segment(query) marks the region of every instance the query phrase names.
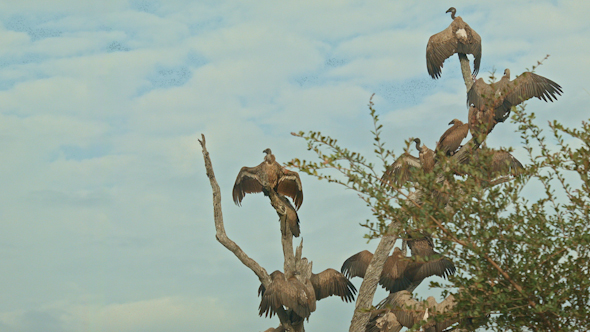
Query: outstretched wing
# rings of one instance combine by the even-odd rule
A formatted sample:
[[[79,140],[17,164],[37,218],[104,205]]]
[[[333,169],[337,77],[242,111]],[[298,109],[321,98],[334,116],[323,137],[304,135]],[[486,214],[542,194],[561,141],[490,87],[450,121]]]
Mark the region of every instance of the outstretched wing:
[[[407,258],[403,256],[401,251],[397,247],[391,256],[388,257],[384,265],[382,274],[381,274],[379,282],[385,289],[391,292],[396,292],[407,288],[411,284],[411,280],[405,276],[405,270],[410,262]]]
[[[282,176],[278,179],[277,192],[284,195],[291,197],[297,209],[299,209],[302,203],[303,199],[302,184],[298,173],[293,171],[282,168]]]
[[[494,102],[496,102],[495,98],[494,89],[481,78],[478,78],[472,85],[470,89],[467,94],[467,102],[468,106],[474,105],[478,109],[491,109],[495,108]]]
[[[418,261],[410,263],[407,268],[404,274],[409,279],[413,281],[420,281],[428,277],[435,275],[445,278],[450,275],[455,273],[456,269],[452,261],[445,257],[435,258],[431,256],[428,261],[424,261],[425,258],[421,257],[415,257]]]
[[[444,61],[456,52],[458,41],[453,34],[451,25],[444,30],[430,37],[427,46],[426,53],[427,69],[430,76],[434,79],[440,78]]]
[[[399,187],[409,180],[412,170],[418,169],[422,167],[419,158],[413,156],[406,152],[396,159],[395,162],[388,167],[381,178],[381,181],[391,186]]]
[[[320,300],[329,296],[335,295],[340,296],[343,301],[348,302],[352,302],[357,291],[354,285],[341,273],[333,269],[328,269],[318,274],[311,274],[310,280],[315,291],[316,300]]]
[[[352,256],[345,261],[342,266],[341,269],[342,274],[347,278],[358,277],[364,278],[366,270],[373,256],[371,252],[364,250]]]
[[[240,206],[245,194],[250,193],[257,193],[262,191],[261,167],[260,165],[255,167],[242,167],[236,179],[233,189],[232,195],[234,201],[236,205]]]
[[[555,82],[544,77],[530,72],[525,72],[510,82],[511,88],[506,98],[511,104],[515,106],[522,102],[534,97],[541,99],[544,101],[552,101],[557,99],[557,95],[559,95],[563,92],[561,86]]]

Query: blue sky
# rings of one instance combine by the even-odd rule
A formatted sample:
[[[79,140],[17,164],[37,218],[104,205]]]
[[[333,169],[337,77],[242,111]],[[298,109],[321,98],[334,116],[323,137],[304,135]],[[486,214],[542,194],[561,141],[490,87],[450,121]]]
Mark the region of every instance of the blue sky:
[[[499,74],[507,67],[517,75],[550,53],[551,57],[536,72],[561,84],[565,93],[555,104],[531,99],[527,109],[536,113],[542,126],[552,118],[574,127],[588,117],[590,54],[590,3],[579,1],[420,2],[420,7],[409,1],[227,1],[54,1],[24,0],[0,3],[0,150],[2,154],[0,208],[0,331],[119,331],[124,332],[265,330],[279,321],[258,317],[257,277],[215,240],[210,189],[197,139],[204,132],[220,186],[227,234],[268,271],[282,268],[279,229],[276,214],[262,195],[247,196],[239,208],[231,201],[231,188],[240,167],[257,165],[263,158],[262,149],[271,148],[281,163],[294,158],[313,158],[303,141],[290,135],[292,131],[320,130],[360,153],[371,155],[371,123],[366,106],[372,93],[385,127],[383,133],[389,147],[399,152],[408,137],[419,137],[431,149],[452,118],[466,119],[465,92],[456,57],[446,60],[441,80],[430,80],[425,67],[425,48],[429,36],[446,28],[451,21],[446,11],[451,4],[484,41],[480,77],[495,68]],[[373,250],[377,242],[366,243],[360,223],[372,216],[354,193],[302,175],[305,197],[300,213],[304,255],[314,262],[314,272],[340,267],[345,258],[363,249]],[[332,298],[320,301],[306,328],[311,331],[346,330],[354,307]],[[513,146],[517,157],[525,158],[514,123],[499,125],[488,140],[489,147]],[[422,296],[433,294],[424,283],[417,291]],[[379,291],[376,302],[386,294]]]

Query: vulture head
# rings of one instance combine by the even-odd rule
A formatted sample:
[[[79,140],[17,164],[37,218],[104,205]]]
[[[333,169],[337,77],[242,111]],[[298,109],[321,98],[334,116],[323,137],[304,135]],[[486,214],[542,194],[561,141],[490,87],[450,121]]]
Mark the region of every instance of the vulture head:
[[[504,72],[504,77],[507,77],[505,78],[510,79],[510,71],[507,67]]]
[[[419,138],[416,138],[413,140],[416,144],[416,149],[419,151],[421,151],[420,147],[421,141]]]
[[[461,121],[457,119],[455,119],[451,120],[448,124],[449,125],[455,125],[457,123],[462,124],[462,122]]]
[[[270,148],[265,148],[267,149],[263,150],[263,153],[266,153],[267,155],[272,153]]]
[[[454,21],[455,18],[456,10],[454,7],[450,7],[445,13],[449,13],[449,12],[451,13],[451,17]]]

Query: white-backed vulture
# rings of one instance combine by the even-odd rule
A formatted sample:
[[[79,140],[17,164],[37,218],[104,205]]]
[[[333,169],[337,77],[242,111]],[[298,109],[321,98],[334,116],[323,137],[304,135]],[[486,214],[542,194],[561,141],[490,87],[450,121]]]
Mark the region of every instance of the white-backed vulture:
[[[469,107],[468,118],[468,122],[469,130],[472,136],[478,144],[482,144],[487,136],[492,130],[498,122],[494,118],[494,111],[485,107],[480,109],[472,105]]]
[[[276,160],[270,149],[267,148],[263,151],[266,155],[263,162],[255,167],[242,167],[236,179],[233,189],[233,199],[236,205],[240,205],[242,200],[247,193],[255,193],[262,192],[264,184],[268,184],[273,189],[280,194],[288,196],[292,198],[297,209],[301,206],[303,200],[302,185],[298,173],[293,171],[288,170],[279,164]]]
[[[425,173],[428,173],[432,171],[434,167],[435,159],[435,152],[424,145],[420,146],[421,142],[419,138],[415,138],[414,141],[416,144],[416,148],[419,152],[419,159],[423,169]]]
[[[429,75],[434,79],[440,78],[444,61],[455,53],[472,54],[474,57],[474,65],[473,76],[475,77],[479,70],[482,52],[481,49],[481,38],[468,24],[463,21],[461,17],[455,17],[456,9],[452,7],[445,12],[447,13],[451,12],[451,17],[453,21],[448,28],[430,37],[427,46],[426,53],[427,67]]]
[[[454,154],[461,144],[462,140],[467,136],[469,129],[469,125],[465,124],[461,121],[457,119],[453,119],[449,124],[449,125],[453,124],[453,126],[446,130],[444,134],[440,138],[438,142],[436,147],[435,152],[442,151],[445,155],[450,156]]]
[[[336,295],[346,302],[352,302],[357,291],[354,285],[343,275],[339,272],[333,269],[327,269],[318,274],[311,274],[310,279],[303,283],[294,276],[286,278],[284,274],[278,270],[273,272],[270,276],[272,281],[267,290],[262,284],[259,288],[258,294],[262,296],[261,302],[259,308],[259,316],[263,315],[272,317],[280,306],[284,306],[290,309],[302,318],[307,318],[316,308],[316,302],[329,296]]]
[[[272,317],[280,306],[286,306],[302,318],[307,318],[316,308],[316,300],[315,293],[311,285],[306,285],[299,281],[294,275],[290,275],[288,278],[281,272],[277,270],[270,274],[271,279],[271,283],[267,289],[262,284],[259,288],[258,293],[262,298],[259,308],[259,316],[263,315]]]
[[[404,290],[396,293],[392,293],[377,305],[377,309],[384,309],[381,314],[373,317],[367,326],[367,331],[380,331],[374,328],[378,319],[385,314],[390,313],[394,314],[398,323],[405,327],[410,328],[424,319],[427,323],[423,326],[423,330],[427,332],[442,332],[447,328],[458,322],[458,318],[449,318],[443,321],[433,321],[431,317],[435,316],[438,313],[445,313],[453,308],[455,300],[452,294],[445,300],[440,303],[436,302],[435,298],[431,296],[426,299],[426,303],[415,300],[410,292]],[[399,331],[402,328],[391,330],[389,331]]]
[[[421,169],[422,167],[421,163],[419,158],[413,156],[407,152],[404,152],[401,156],[396,159],[393,164],[388,167],[381,178],[382,182],[389,185],[393,187],[400,187],[406,182],[411,179],[411,172],[416,169]]]
[[[498,122],[503,122],[508,118],[512,106],[516,106],[521,103],[534,97],[547,101],[557,100],[557,96],[563,92],[561,86],[553,81],[546,78],[530,72],[524,72],[512,81],[510,79],[510,69],[505,69],[503,77],[498,82],[487,84],[481,77],[474,82],[467,94],[467,102],[469,106],[473,104],[477,109],[482,110],[486,108],[494,110],[494,119]]]

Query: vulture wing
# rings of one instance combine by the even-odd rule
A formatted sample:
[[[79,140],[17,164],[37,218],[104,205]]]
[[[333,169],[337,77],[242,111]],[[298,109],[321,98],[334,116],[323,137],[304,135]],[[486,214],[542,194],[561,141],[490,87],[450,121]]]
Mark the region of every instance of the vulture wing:
[[[454,153],[458,148],[465,137],[466,137],[469,130],[469,125],[461,123],[459,124],[454,124],[453,126],[446,130],[444,134],[440,138],[435,151],[443,151],[447,155]]]
[[[525,72],[509,83],[512,85],[505,98],[514,106],[515,106],[531,98],[535,97],[544,101],[552,101],[557,99],[557,95],[561,95],[563,89],[557,83],[544,77],[537,75],[531,72]]]
[[[463,28],[465,36],[459,40],[457,48],[456,53],[472,54],[474,57],[474,65],[473,76],[476,76],[478,74],[482,55],[481,38],[478,33],[474,30],[466,23],[459,17],[458,17],[453,21],[452,25],[455,25],[455,31]]]
[[[445,278],[449,275],[454,274],[456,270],[455,266],[449,259],[444,257],[438,258],[430,257],[430,261],[425,261],[420,257],[418,261],[410,263],[404,274],[407,278],[413,281],[420,281],[428,277],[435,275]]]
[[[397,248],[396,248],[391,256],[388,257],[384,265],[382,274],[381,275],[379,283],[387,290],[391,292],[396,292],[407,288],[411,284],[411,280],[405,276],[404,272],[410,262],[407,258],[403,256],[401,251]]]
[[[385,308],[391,308],[401,326],[411,327],[420,321],[424,316],[425,311],[421,302],[414,300],[410,292],[404,290],[390,294],[387,298],[380,302],[376,307],[380,309]],[[405,309],[408,305],[412,307],[412,309]]]
[[[435,161],[435,156],[434,151],[422,145],[422,149],[419,155],[419,158],[422,165],[422,169],[427,173],[432,171],[434,167]]]
[[[381,179],[382,182],[387,184],[391,186],[399,187],[409,180],[412,170],[418,169],[422,167],[419,158],[413,156],[406,152],[396,159],[394,163],[389,166],[384,173]]]
[[[348,278],[359,277],[364,278],[366,270],[373,256],[371,252],[364,250],[352,256],[345,261],[341,267],[341,271],[344,276]]]
[[[433,239],[429,236],[424,237],[415,239],[413,238],[408,239],[407,242],[413,256],[430,256],[438,254],[434,249]]]
[[[458,42],[453,33],[452,24],[448,28],[430,37],[427,46],[426,53],[427,69],[430,76],[434,79],[440,78],[444,61],[456,52]]]
[[[290,278],[286,281],[284,274],[279,271],[276,271],[271,274],[272,281],[267,290],[262,285],[259,289],[259,294],[262,294],[262,299],[259,308],[259,316],[263,315],[272,317],[280,306],[285,306],[293,310],[298,316],[305,318],[309,316],[311,312],[311,307],[315,308],[315,298],[314,294],[310,294],[306,287],[294,277]]]
[[[260,165],[255,167],[242,167],[236,179],[233,189],[233,199],[236,205],[240,206],[242,200],[247,193],[255,193],[262,192],[262,187],[261,183],[263,182],[261,176],[262,168]]]
[[[524,168],[522,164],[513,156],[509,152],[502,150],[498,150],[493,154],[492,159],[492,164],[491,166],[492,172],[496,172],[504,174],[518,175]]]
[[[482,78],[478,78],[473,84],[467,94],[467,102],[468,106],[474,105],[478,109],[491,108],[493,110],[495,101],[495,94],[494,90],[491,85],[487,84]]]
[[[343,301],[348,302],[352,302],[357,291],[354,285],[343,275],[339,272],[333,269],[328,269],[318,274],[312,274],[310,280],[315,291],[316,300],[320,300],[329,296],[335,295],[340,296]]]
[[[298,173],[293,171],[282,168],[282,176],[278,179],[277,192],[284,195],[288,196],[292,198],[297,209],[299,209],[302,203],[303,199],[302,184]]]

